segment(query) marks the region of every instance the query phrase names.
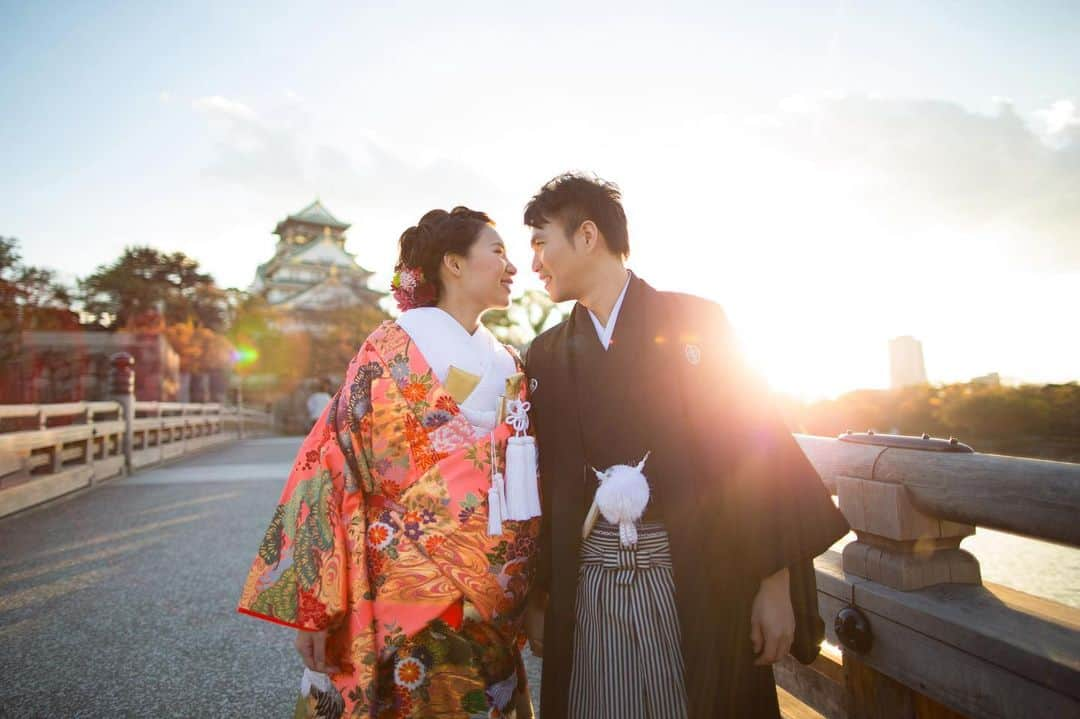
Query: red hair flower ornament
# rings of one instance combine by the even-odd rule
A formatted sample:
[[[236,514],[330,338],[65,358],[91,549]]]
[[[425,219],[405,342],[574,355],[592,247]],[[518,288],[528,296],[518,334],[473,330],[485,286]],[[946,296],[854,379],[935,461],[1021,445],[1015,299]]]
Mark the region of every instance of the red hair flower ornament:
[[[396,301],[399,310],[404,311],[415,308],[429,306],[435,303],[437,295],[434,285],[426,280],[420,268],[405,267],[396,272],[391,283],[392,293]]]

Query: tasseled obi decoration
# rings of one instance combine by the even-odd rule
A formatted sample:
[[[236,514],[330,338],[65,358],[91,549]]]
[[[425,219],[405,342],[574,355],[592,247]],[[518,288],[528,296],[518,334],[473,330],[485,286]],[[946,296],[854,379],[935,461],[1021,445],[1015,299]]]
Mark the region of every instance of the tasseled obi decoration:
[[[537,452],[534,438],[528,435],[530,402],[515,399],[507,403],[507,422],[516,433],[507,440],[505,474],[498,472],[494,454],[495,450],[494,433],[492,433],[492,482],[488,497],[489,505],[489,534],[496,536],[502,533],[502,521],[507,520],[524,521],[541,515],[537,473]]]
[[[528,520],[541,514],[537,475],[537,454],[533,438],[527,435],[529,403],[518,400],[520,384],[523,379],[513,358],[502,344],[482,325],[470,334],[450,315],[438,307],[418,307],[405,312],[396,320],[417,345],[437,378],[441,382],[471,426],[476,439],[490,437],[491,484],[488,495],[489,515],[488,532],[493,536],[501,535],[503,520]],[[505,420],[515,432],[506,442],[505,472],[499,472],[499,442],[495,440],[496,429]]]

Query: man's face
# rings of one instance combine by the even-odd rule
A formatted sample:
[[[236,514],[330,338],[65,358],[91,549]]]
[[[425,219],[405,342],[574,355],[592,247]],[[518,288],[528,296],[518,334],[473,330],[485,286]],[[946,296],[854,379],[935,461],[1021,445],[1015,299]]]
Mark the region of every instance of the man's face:
[[[549,221],[540,227],[532,229],[531,244],[533,252],[532,270],[538,274],[552,300],[558,302],[580,298],[579,278],[583,261],[572,238],[568,236],[560,221]]]

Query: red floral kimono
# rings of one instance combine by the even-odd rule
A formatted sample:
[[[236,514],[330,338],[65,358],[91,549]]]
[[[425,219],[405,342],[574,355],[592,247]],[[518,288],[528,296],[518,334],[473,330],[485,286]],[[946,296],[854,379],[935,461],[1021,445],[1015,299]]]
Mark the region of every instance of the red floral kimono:
[[[491,435],[481,440],[407,334],[397,323],[386,322],[373,332],[349,366],[345,382],[303,444],[244,587],[239,606],[240,612],[303,630],[328,630],[326,665],[340,667],[325,692],[315,689],[300,702],[307,716],[444,717],[502,716],[526,684],[519,652],[523,606],[531,578],[539,520],[504,521],[502,536],[489,536],[486,498],[491,480]],[[510,427],[502,422],[493,430],[496,462],[502,463]],[[507,380],[507,399],[525,399],[526,385],[519,373]]]

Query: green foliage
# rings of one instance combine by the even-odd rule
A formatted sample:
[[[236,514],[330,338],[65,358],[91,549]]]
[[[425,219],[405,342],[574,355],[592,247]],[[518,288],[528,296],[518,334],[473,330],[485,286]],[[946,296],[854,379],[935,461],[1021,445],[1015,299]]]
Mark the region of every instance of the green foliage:
[[[16,351],[18,333],[24,330],[39,329],[61,329],[78,325],[77,316],[71,309],[71,297],[69,291],[56,278],[55,272],[49,269],[23,264],[16,239],[0,237],[0,340],[2,359],[11,359]]]
[[[249,378],[244,385],[269,398],[292,390],[312,378],[341,378],[366,336],[389,316],[377,307],[330,308],[324,311],[285,311],[273,307],[261,296],[235,292],[231,296],[232,319],[228,336],[234,347],[255,350],[257,358],[253,363],[235,367],[237,372]]]
[[[512,301],[511,306],[505,310],[491,310],[483,316],[484,325],[501,341],[522,350],[536,335],[565,318],[565,313],[545,292],[530,289]]]
[[[99,266],[93,274],[79,281],[80,292],[86,311],[97,316],[101,323],[125,327],[138,325],[149,315],[160,316],[166,324],[187,322],[215,330],[223,329],[227,304],[224,292],[218,288],[209,274],[199,271],[199,262],[180,252],[167,253],[147,246],[127,247],[119,259],[110,264]]]
[[[923,385],[894,390],[862,390],[846,394],[836,399],[804,404],[789,402],[783,405],[785,417],[793,430],[818,435],[836,435],[847,430],[862,431],[873,429],[879,432],[918,435],[924,432],[941,437],[954,436],[972,445],[976,450],[1075,461],[1080,461],[1080,384],[1004,386],[974,382],[937,386]]]

